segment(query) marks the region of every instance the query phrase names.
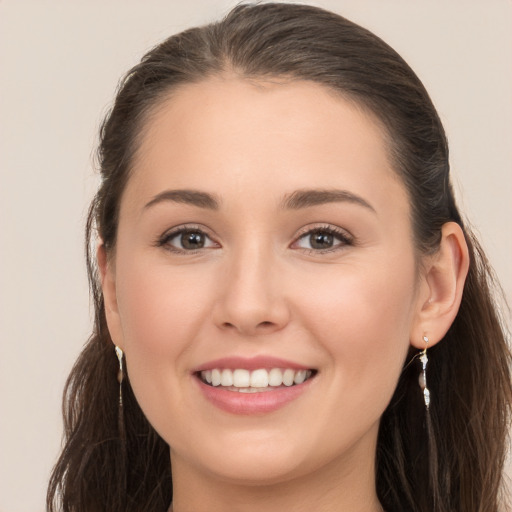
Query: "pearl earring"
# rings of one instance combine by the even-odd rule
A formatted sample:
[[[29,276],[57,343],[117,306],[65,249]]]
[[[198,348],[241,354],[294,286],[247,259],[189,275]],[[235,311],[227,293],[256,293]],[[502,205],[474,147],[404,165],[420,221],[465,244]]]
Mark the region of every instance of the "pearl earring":
[[[118,359],[119,365],[119,367],[117,375],[117,379],[119,383],[119,404],[122,408],[123,405],[122,392],[122,384],[124,376],[123,369],[123,354],[124,356],[122,349],[117,346],[115,346],[115,351]]]

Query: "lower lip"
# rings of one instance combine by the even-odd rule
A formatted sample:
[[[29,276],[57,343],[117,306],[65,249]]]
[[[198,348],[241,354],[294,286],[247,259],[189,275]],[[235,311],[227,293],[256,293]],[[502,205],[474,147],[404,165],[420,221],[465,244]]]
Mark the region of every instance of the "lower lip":
[[[206,384],[196,376],[201,391],[208,401],[220,409],[226,412],[240,415],[263,414],[275,411],[283,407],[297,398],[309,388],[312,378],[308,379],[304,383],[287,387],[281,387],[271,391],[267,391],[252,393],[247,393],[227,390]]]

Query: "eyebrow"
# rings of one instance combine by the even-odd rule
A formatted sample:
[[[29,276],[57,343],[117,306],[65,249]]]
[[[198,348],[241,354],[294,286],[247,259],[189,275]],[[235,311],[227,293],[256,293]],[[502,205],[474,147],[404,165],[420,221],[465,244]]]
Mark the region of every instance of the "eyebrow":
[[[171,202],[188,204],[202,208],[213,210],[219,210],[219,202],[213,195],[203,192],[192,190],[167,190],[158,194],[154,197],[145,205],[144,210],[160,203],[169,201]]]
[[[329,203],[346,202],[360,205],[376,213],[375,209],[363,198],[349,191],[336,189],[306,189],[294,191],[293,193],[285,195],[281,203],[281,208],[296,210]],[[182,203],[212,210],[218,210],[220,202],[212,195],[208,193],[194,190],[167,190],[160,193],[154,197],[145,205],[144,210],[157,204],[168,201],[178,203]]]
[[[362,206],[376,213],[376,211],[371,204],[361,197],[349,191],[337,189],[306,189],[304,190],[298,190],[285,196],[281,205],[282,208],[295,210],[329,203],[346,202]]]

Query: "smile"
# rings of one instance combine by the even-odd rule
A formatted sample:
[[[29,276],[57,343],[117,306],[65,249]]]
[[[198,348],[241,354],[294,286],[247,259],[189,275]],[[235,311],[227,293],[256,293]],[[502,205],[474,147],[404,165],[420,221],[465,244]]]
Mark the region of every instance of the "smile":
[[[314,387],[319,371],[296,362],[271,356],[260,355],[248,358],[233,356],[207,362],[195,368],[192,372],[199,391],[206,400],[216,408],[228,413],[238,415],[260,415],[274,412],[290,404],[305,394],[309,395],[308,390]]]
[[[206,370],[199,372],[199,377],[204,383],[214,387],[219,387],[226,390],[231,391],[247,393],[254,393],[271,391],[285,387],[295,386],[303,383],[314,375],[314,370],[296,369],[289,368],[285,369],[279,368],[264,369],[262,368],[251,371],[246,369],[225,369],[215,368],[210,370]]]

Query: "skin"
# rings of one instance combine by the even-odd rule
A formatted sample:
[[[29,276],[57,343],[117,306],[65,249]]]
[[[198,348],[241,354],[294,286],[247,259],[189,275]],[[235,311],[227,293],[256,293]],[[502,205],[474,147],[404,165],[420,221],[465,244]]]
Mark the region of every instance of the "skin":
[[[413,246],[408,197],[390,162],[380,125],[368,114],[319,85],[305,82],[250,82],[230,75],[179,88],[161,104],[147,124],[121,204],[116,252],[107,256],[101,245],[98,252],[109,327],[114,343],[123,349],[132,386],[146,417],[171,447],[175,512],[200,511],[305,510],[370,512],[381,510],[375,491],[374,462],[379,419],[390,400],[410,345],[424,349],[423,335],[429,335],[430,347],[443,337],[458,309],[468,259],[463,236],[456,224],[445,224],[440,252],[419,262]],[[305,393],[277,411],[256,415],[235,415],[216,408],[200,392],[191,370],[206,362],[226,356],[250,356],[269,355],[293,361],[318,371]],[[312,189],[343,190],[367,203],[338,199],[294,209],[285,204],[292,193]],[[168,190],[194,190],[212,195],[218,203],[217,210],[170,199],[153,201]],[[173,229],[184,225],[207,235],[204,248],[193,251],[180,247],[180,236],[162,238]],[[330,228],[338,232],[330,249],[312,249],[309,231]]]

